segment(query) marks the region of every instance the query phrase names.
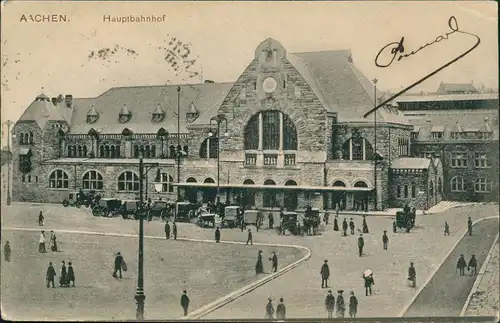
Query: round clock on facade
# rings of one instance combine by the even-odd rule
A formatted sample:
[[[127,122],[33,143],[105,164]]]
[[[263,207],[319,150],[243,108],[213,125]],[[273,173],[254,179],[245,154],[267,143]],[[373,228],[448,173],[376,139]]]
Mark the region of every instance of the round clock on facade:
[[[263,88],[264,92],[268,93],[272,93],[276,90],[277,86],[277,81],[272,77],[267,77],[263,82]]]

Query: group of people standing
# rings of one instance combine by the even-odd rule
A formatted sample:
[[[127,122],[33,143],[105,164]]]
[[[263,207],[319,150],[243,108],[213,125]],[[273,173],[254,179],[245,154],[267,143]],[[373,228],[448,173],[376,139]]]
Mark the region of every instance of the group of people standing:
[[[68,261],[68,267],[66,267],[65,261],[62,261],[61,266],[59,281],[59,287],[75,287],[75,276],[74,269],[72,265],[72,262]],[[56,271],[51,261],[49,264],[46,274],[46,287],[49,288],[51,284],[53,289],[55,287],[55,283]]]
[[[262,274],[264,273],[262,255],[262,250],[259,250],[258,253],[256,265],[255,269],[256,273],[256,275]],[[268,260],[272,262],[272,271],[270,272],[274,273],[277,272],[278,264],[278,258],[275,252],[272,252],[271,258],[270,256]]]
[[[343,296],[343,290],[338,290],[336,302],[331,290],[329,290],[325,299],[325,306],[328,318],[333,318],[333,313],[336,306],[336,313],[337,317],[342,318],[345,316],[345,302]],[[356,317],[358,305],[358,301],[356,297],[352,291],[349,301],[349,315],[352,319]]]
[[[265,318],[268,319],[274,319],[274,314],[276,314],[276,319],[281,320],[286,319],[286,307],[284,303],[284,299],[280,298],[279,303],[276,308],[276,310],[274,309],[274,305],[272,304],[273,298],[269,297],[271,298],[268,298],[268,302],[265,309]]]
[[[49,249],[54,252],[58,252],[58,247],[57,240],[56,236],[53,230],[51,230],[51,234],[49,242]],[[40,235],[39,242],[39,253],[45,253],[47,252],[46,243],[45,231],[42,230]]]

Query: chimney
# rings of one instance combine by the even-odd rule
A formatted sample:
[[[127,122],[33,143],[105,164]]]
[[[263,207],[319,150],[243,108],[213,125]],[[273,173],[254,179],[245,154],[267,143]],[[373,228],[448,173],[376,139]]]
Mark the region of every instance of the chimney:
[[[212,80],[205,80],[204,83],[207,84],[211,84],[215,82]]]
[[[73,96],[69,94],[65,96],[65,102],[67,107],[70,108],[72,106],[72,102]]]

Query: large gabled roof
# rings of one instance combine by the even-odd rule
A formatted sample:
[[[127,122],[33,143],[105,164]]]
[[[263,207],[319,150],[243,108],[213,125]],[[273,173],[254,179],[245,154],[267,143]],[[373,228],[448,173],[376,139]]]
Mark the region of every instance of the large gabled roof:
[[[19,119],[19,121],[35,121],[42,130],[48,121],[67,121],[63,113],[63,109],[71,110],[71,108],[66,108],[58,105],[54,105],[51,101],[45,94],[42,93],[36,97],[35,101],[32,102],[24,112]]]
[[[438,88],[437,92],[441,94],[453,93],[454,92],[472,93],[476,93],[479,91],[470,83],[447,83],[441,82]]]

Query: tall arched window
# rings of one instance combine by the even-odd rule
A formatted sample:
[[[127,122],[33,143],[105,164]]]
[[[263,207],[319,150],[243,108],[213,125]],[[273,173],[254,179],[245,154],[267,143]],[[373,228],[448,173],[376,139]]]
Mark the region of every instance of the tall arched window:
[[[285,190],[284,197],[284,208],[290,211],[293,211],[297,209],[298,201],[297,195],[297,191],[292,189],[288,189],[290,190]],[[288,180],[285,184],[285,186],[297,186],[297,183],[293,180]]]
[[[94,170],[91,170],[84,173],[82,183],[82,188],[85,190],[102,190],[103,188],[103,179],[102,175],[98,172]]]
[[[116,145],[115,150],[116,158],[120,158],[121,157],[120,150],[120,145]]]
[[[459,177],[453,177],[451,180],[451,191],[454,192],[460,192],[465,191],[465,187],[463,178]]]
[[[186,190],[186,199],[191,202],[194,203],[198,202],[197,201],[197,189],[192,187],[187,187]],[[195,178],[191,177],[186,180],[187,183],[197,183],[197,181]],[[172,157],[170,158],[173,158],[173,154]],[[175,146],[170,146],[173,147]]]
[[[104,146],[100,146],[99,149],[99,153],[100,151],[99,156],[101,157],[105,157]]]
[[[263,206],[266,207],[272,207],[276,206],[276,193],[274,190],[270,189],[266,189],[263,193]],[[276,183],[274,181],[269,179],[264,182],[264,185],[276,185]]]
[[[255,194],[253,190],[249,189],[245,189],[243,192],[243,205],[245,205],[247,207],[251,207],[255,206]],[[243,182],[243,185],[253,185],[255,184],[253,180],[249,179],[248,179]]]
[[[416,198],[416,186],[417,185],[413,184],[411,186],[411,196],[412,198]]]
[[[139,191],[139,179],[138,175],[130,171],[126,171],[122,173],[121,173],[118,178],[118,183],[117,187],[118,191]]]
[[[112,158],[116,157],[115,156],[115,147],[113,144],[110,148],[111,159]]]
[[[218,146],[218,139],[216,138],[206,138],[201,145],[200,150],[200,157],[203,158],[217,158],[218,150],[217,152]]]
[[[174,145],[170,145],[172,146],[169,146],[169,158],[175,158],[176,154],[175,150],[175,146]]]
[[[203,202],[206,203],[210,201],[215,202],[217,191],[215,187],[205,187],[203,191]],[[205,184],[215,184],[215,181],[211,178],[206,178],[204,181]]]
[[[105,147],[105,157],[108,158],[110,157],[110,147],[111,146],[107,145]]]
[[[369,141],[362,137],[353,137],[345,142],[343,145],[343,149],[342,158],[345,160],[373,160],[373,149]]]
[[[275,110],[271,110],[261,112],[251,117],[245,128],[244,134],[245,136],[245,150],[297,150],[298,143],[296,127],[292,121],[287,115]]]
[[[82,149],[83,155],[83,157],[87,157],[87,147],[85,144]]]
[[[68,188],[69,186],[69,177],[67,173],[62,170],[58,169],[52,172],[49,177],[49,188]]]
[[[72,147],[71,145],[67,145],[67,157],[73,157],[72,151]]]
[[[162,192],[173,192],[173,187],[172,183],[174,182],[173,177],[171,176],[167,173],[163,173],[161,174]]]
[[[185,145],[183,147],[184,154],[185,152],[186,158],[188,155],[188,147],[189,146]]]
[[[82,147],[80,144],[78,147],[78,157],[82,157],[83,156],[83,152]]]

